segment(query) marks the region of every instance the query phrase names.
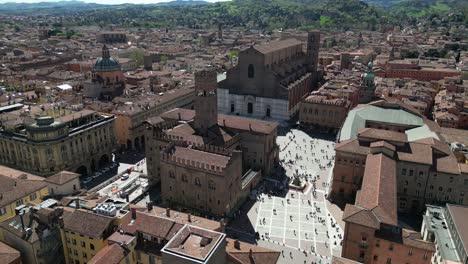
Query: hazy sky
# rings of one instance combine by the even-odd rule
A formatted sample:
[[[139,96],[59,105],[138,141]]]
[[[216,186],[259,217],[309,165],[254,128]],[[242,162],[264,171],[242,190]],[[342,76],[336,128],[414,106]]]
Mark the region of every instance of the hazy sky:
[[[146,4],[164,2],[173,1],[171,0],[83,0],[81,1],[90,3],[109,4],[118,4],[129,3],[142,4]],[[61,0],[0,0],[0,5],[1,3],[12,2],[27,3],[46,2],[56,2]],[[204,0],[210,2],[226,1],[227,0]]]

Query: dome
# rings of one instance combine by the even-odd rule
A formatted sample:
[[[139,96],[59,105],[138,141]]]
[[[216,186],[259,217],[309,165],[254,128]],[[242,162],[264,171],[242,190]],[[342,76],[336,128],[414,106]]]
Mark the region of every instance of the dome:
[[[118,61],[111,57],[100,57],[102,58],[98,58],[94,66],[94,70],[100,71],[100,70],[104,71],[111,70],[120,70],[121,68],[121,67]]]
[[[121,70],[121,66],[117,60],[110,56],[110,54],[109,50],[106,45],[104,45],[102,51],[102,57],[97,59],[97,60],[94,66],[94,70],[99,71],[119,70]]]
[[[374,73],[370,72],[366,73],[365,73],[361,76],[365,79],[370,78],[374,78],[374,76],[375,78]]]

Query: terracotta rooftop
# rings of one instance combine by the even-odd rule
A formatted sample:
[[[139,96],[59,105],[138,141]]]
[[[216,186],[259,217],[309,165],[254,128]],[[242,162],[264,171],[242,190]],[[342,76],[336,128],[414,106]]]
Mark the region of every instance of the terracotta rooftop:
[[[47,187],[47,184],[43,181],[18,179],[12,178],[2,175],[0,175],[0,195],[1,193],[0,202],[0,207],[10,204],[22,198],[38,191],[42,189]]]
[[[358,264],[361,262],[358,262],[348,259],[340,257],[334,256],[333,255],[331,264]]]
[[[228,165],[230,158],[229,156],[226,156],[212,153],[194,149],[176,146],[172,156],[183,159],[202,163],[203,164],[213,165],[218,166],[224,168]]]
[[[370,154],[367,156],[366,165],[363,178],[362,186],[356,197],[356,206],[371,210],[376,214],[380,221],[392,225],[397,225],[397,219],[396,182],[396,164],[393,159],[381,153],[376,155]]]
[[[166,208],[156,207],[158,206],[153,206],[153,209],[149,212],[145,211],[147,214],[161,218],[165,219],[169,219],[177,223],[182,224],[188,224],[198,226],[206,229],[218,231],[221,229],[221,225],[219,221],[215,221],[202,217],[190,215],[190,222],[188,216],[189,214],[173,210],[170,210],[170,214],[168,217],[166,214]]]
[[[60,185],[64,184],[72,180],[80,177],[80,174],[72,172],[67,171],[63,171],[51,176],[44,179],[46,182],[55,184]]]
[[[225,238],[225,234],[189,225],[185,225],[182,229],[178,231],[164,247],[162,252],[173,255],[192,258],[198,261],[206,262],[211,257],[213,253],[220,245]]]
[[[403,133],[387,130],[371,128],[360,128],[362,129],[358,129],[358,137],[361,138],[379,139],[384,140],[391,142],[407,142],[407,134]]]
[[[13,248],[2,242],[0,242],[0,263],[4,264],[19,263],[20,263],[21,257],[21,253],[17,250]]]
[[[115,244],[108,245],[106,246],[98,252],[95,256],[90,259],[87,263],[92,264],[112,264],[119,263],[126,257],[127,253],[125,249],[119,245],[114,243]]]
[[[391,144],[385,141],[378,141],[376,142],[372,142],[370,145],[371,148],[377,147],[375,148],[382,147],[386,148],[393,151],[397,150],[396,149],[395,146],[394,146]]]
[[[85,109],[80,111],[72,113],[56,119],[56,121],[62,122],[63,123],[67,123],[75,119],[77,119],[90,115],[95,114],[96,112],[92,110]]]
[[[442,129],[441,127],[441,132],[442,136],[446,139],[447,142],[452,142],[450,143],[457,142],[461,143],[467,145],[468,145],[468,130],[458,129],[453,128],[449,128],[443,127]]]
[[[287,39],[283,40],[275,41],[265,44],[253,46],[255,47],[253,48],[263,54],[267,54],[290,47],[298,45],[302,46],[302,42],[296,39],[290,38],[292,39]]]
[[[273,122],[261,120],[238,116],[218,114],[218,125],[222,127],[246,131],[250,131],[251,130],[258,133],[269,134],[276,130],[278,125],[276,122]],[[160,115],[161,118],[167,120],[173,120],[190,121],[194,119],[195,115],[195,111],[189,109],[175,108]]]
[[[228,255],[234,263],[245,264],[257,263],[268,264],[276,264],[280,256],[280,252],[265,248],[257,246],[252,244],[234,240],[230,238],[226,238],[226,251]],[[235,243],[240,243],[238,248],[235,247]],[[252,257],[250,257],[250,251],[252,251]]]
[[[267,121],[249,118],[245,117],[228,115],[218,114],[218,125],[222,127],[226,127],[228,128],[240,130],[258,132],[256,133],[270,134],[277,129],[279,123]]]
[[[436,167],[438,172],[443,172],[453,174],[460,174],[461,172],[457,160],[454,155],[450,155],[445,157],[439,158],[436,161]]]
[[[335,149],[336,151],[352,153],[363,155],[367,155],[370,149],[366,146],[360,144],[362,143],[357,139],[351,139],[349,140],[342,141],[336,144]]]
[[[342,218],[343,220],[344,221],[348,223],[352,223],[369,227],[376,229],[380,228],[380,222],[376,215],[372,213],[372,211],[366,209],[355,205],[350,204],[346,204],[345,210],[344,210]]]
[[[176,233],[184,225],[176,224],[173,220],[157,217],[144,212],[136,211],[136,219],[131,219],[131,214],[127,214],[122,221],[121,229],[130,234],[135,234],[139,232],[145,233],[152,236],[157,237],[164,239],[170,239],[174,233]]]
[[[77,209],[67,217],[64,218],[64,229],[73,232],[96,238],[102,238],[105,234],[105,233],[109,228],[113,221],[113,218],[108,217],[89,212],[82,209]]]
[[[398,159],[402,161],[403,161],[426,164],[431,166],[433,161],[432,156],[433,158],[432,150],[430,146],[430,145],[415,142],[411,142],[407,145],[409,145],[409,151],[411,152],[397,152]]]
[[[40,181],[44,180],[44,178],[39,176],[28,173],[18,170],[11,168],[6,166],[0,165],[0,175],[3,175],[12,178],[19,179],[36,180]]]

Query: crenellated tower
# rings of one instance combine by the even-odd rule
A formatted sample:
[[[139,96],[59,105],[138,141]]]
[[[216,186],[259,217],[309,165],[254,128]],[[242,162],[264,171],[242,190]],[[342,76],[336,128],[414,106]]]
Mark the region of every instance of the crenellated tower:
[[[217,125],[218,114],[217,111],[217,97],[216,93],[217,89],[217,75],[216,71],[212,70],[203,70],[195,73],[195,88],[194,111],[195,109],[194,127],[202,134],[206,134],[208,129],[213,126]]]

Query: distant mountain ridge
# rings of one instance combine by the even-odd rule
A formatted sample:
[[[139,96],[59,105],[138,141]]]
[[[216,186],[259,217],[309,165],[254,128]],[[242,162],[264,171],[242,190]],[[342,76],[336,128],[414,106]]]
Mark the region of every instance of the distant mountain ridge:
[[[75,0],[70,1],[44,1],[35,3],[15,2],[10,2],[0,3],[0,8],[11,8],[26,7],[30,8],[37,7],[70,6],[109,6],[97,3],[88,3],[83,1]],[[154,5],[170,6],[175,5],[173,6],[182,5],[203,5],[212,4],[211,2],[200,0],[176,0],[172,1],[156,3],[149,3],[144,5]],[[139,3],[135,4],[130,1],[128,3],[120,4],[121,5],[143,5]]]

